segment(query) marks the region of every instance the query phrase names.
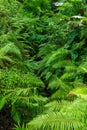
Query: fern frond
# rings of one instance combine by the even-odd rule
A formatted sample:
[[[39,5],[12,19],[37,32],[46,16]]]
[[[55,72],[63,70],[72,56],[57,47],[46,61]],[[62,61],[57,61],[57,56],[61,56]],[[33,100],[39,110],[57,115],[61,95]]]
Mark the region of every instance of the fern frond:
[[[12,43],[10,43],[4,46],[4,47],[0,49],[0,56],[2,59],[2,56],[7,55],[9,53],[15,54],[17,56],[21,58],[21,55],[20,50]]]
[[[74,130],[72,129],[77,130],[78,130],[82,128],[82,123],[74,118],[75,117],[71,117],[71,115],[67,114],[67,116],[64,112],[63,114],[59,112],[51,112],[51,113],[43,115],[41,115],[39,116],[28,124],[28,129],[33,130],[49,130],[47,129],[51,130],[55,129],[53,130],[67,130],[65,129],[70,130]]]
[[[58,78],[55,74],[49,83],[48,87],[55,90],[55,89],[62,88],[62,90],[63,90],[67,91],[69,88],[67,84],[65,83],[59,78]]]
[[[68,81],[66,80],[70,81],[68,80],[74,80],[76,77],[76,73],[75,72],[71,72],[69,73],[65,73],[61,76],[61,80],[65,81],[63,80]]]
[[[76,99],[75,101],[71,102],[72,103],[66,101],[65,103],[63,102],[60,110],[60,107],[58,112],[57,108],[55,112],[54,109],[50,109],[50,110],[46,112],[48,113],[44,113],[35,118],[31,121],[28,123],[28,127],[30,130],[34,129],[32,130],[54,130],[52,129],[57,130],[74,130],[72,129],[77,130],[85,130],[86,126],[85,123],[87,120],[86,121],[87,107],[87,100],[81,99]],[[85,106],[84,104],[85,102]]]
[[[34,74],[31,73],[29,74],[30,73],[23,75],[24,82],[28,84],[28,85],[32,87],[32,86],[36,87],[34,86],[38,87],[39,86],[44,88],[45,85],[44,84],[41,79],[34,75]]]
[[[78,72],[87,73],[87,62],[82,62],[84,63],[80,64],[79,69],[78,67]]]
[[[39,52],[37,56],[40,57],[46,56],[46,55],[50,53],[56,49],[56,45],[51,45],[50,47],[50,44],[42,44],[41,46],[40,44]]]
[[[49,58],[47,62],[47,66],[54,61],[55,61],[56,58],[62,58],[63,57],[64,59],[64,55],[65,57],[68,53],[69,55],[69,51],[63,48],[61,48],[57,50],[52,52],[50,57]]]
[[[64,90],[60,88],[60,89],[55,91],[51,96],[50,99],[66,99],[67,95],[69,91],[68,89],[66,90]]]
[[[6,45],[0,49],[0,55],[1,67],[3,65],[5,61],[8,62],[12,63],[16,60],[13,59],[22,59],[22,56],[20,50],[19,51],[18,47],[17,47],[12,43],[10,43]]]
[[[76,67],[75,63],[71,63],[73,64],[67,65],[65,67],[65,71],[67,72],[71,72],[75,71],[76,73],[77,69],[77,65]]]
[[[69,95],[74,95],[72,96],[77,95],[75,96],[83,98],[87,99],[87,88],[85,87],[79,87],[77,88],[76,88],[71,91],[70,91]]]
[[[70,60],[66,60],[68,59],[64,60],[63,59],[60,61],[55,61],[57,62],[53,64],[55,65],[51,66],[56,69],[59,68],[65,67],[68,66],[66,67],[71,66],[73,65],[73,62]]]
[[[61,111],[59,110],[61,109],[63,105],[59,100],[57,101],[58,100],[54,100],[49,102],[45,105],[44,104],[45,109],[43,113],[48,113],[52,111],[55,112]]]

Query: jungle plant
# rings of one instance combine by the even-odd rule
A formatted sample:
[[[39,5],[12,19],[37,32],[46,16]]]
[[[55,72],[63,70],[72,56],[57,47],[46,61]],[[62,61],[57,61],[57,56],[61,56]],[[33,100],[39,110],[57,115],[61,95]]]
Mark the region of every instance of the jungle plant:
[[[38,0],[15,0],[13,1],[9,0],[0,0],[0,91],[0,109],[1,111],[7,107],[9,108],[11,116],[14,121],[14,129],[17,130],[87,130],[87,44],[87,35],[86,37],[87,29],[87,13],[86,1],[80,0],[62,0],[58,1],[44,0],[40,1]]]

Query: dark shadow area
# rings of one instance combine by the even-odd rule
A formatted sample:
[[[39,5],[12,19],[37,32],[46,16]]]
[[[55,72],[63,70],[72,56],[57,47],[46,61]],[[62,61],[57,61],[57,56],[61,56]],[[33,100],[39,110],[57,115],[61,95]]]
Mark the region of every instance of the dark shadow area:
[[[13,121],[11,117],[10,110],[10,108],[6,107],[4,107],[4,109],[0,111],[0,130],[12,130],[13,125]]]

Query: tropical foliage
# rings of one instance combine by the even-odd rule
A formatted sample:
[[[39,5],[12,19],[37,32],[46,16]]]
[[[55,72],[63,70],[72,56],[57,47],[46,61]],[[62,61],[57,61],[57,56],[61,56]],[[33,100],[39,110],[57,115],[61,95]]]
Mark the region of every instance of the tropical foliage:
[[[55,1],[51,0],[5,0],[0,0],[0,91],[0,110],[1,112],[8,107],[10,110],[10,115],[13,120],[14,124],[12,129],[17,130],[87,130],[87,44],[87,6],[87,0],[59,0]]]

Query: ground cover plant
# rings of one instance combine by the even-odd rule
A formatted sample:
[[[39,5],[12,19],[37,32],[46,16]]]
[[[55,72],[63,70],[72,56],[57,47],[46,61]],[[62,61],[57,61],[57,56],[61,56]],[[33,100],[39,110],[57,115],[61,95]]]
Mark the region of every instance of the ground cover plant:
[[[0,0],[0,130],[87,130],[87,33],[87,1],[85,0],[40,0],[42,1],[36,0]]]

